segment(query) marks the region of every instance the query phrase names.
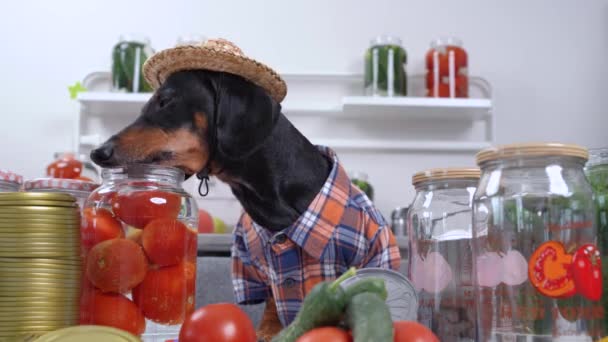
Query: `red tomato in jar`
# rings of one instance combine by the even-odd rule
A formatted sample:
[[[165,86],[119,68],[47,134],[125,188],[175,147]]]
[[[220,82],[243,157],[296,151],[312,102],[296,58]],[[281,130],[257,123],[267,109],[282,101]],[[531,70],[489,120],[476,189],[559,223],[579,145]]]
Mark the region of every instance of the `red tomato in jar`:
[[[124,234],[121,223],[116,219],[110,211],[102,208],[85,208],[82,216],[81,239],[83,247],[87,250],[100,242],[120,237],[124,237]]]
[[[296,340],[296,342],[315,342],[319,341],[328,342],[352,342],[353,340],[349,333],[339,328],[335,327],[331,327],[327,326],[314,329],[309,331]]]
[[[423,325],[417,322],[413,321],[398,321],[393,323],[394,329],[394,342],[439,342],[438,338],[430,329]]]
[[[145,317],[157,323],[172,325],[182,323],[194,310],[195,284],[196,264],[189,262],[182,262],[181,264],[173,266],[162,267],[157,269],[150,269],[146,275],[142,283],[133,289],[132,293],[134,301],[144,314]]]
[[[57,178],[72,179],[79,177],[82,171],[83,166],[81,162],[72,157],[65,157],[52,162],[47,168],[47,175],[53,178]]]
[[[456,75],[464,72],[463,68],[467,68],[468,60],[467,54],[465,50],[459,47],[455,46],[445,46],[437,48],[438,53],[437,58],[439,66],[439,72],[440,76],[449,76],[449,55],[452,50],[454,54],[454,71]],[[432,73],[435,65],[434,60],[434,53],[436,50],[432,49],[427,52],[426,57],[426,67],[428,71]]]
[[[238,306],[228,303],[209,304],[197,310],[183,322],[179,336],[179,342],[198,342],[202,341],[225,342],[257,342],[256,331],[250,319]]]
[[[98,243],[89,252],[86,258],[85,272],[88,279],[93,285],[104,292],[125,293],[143,281],[148,269],[148,263],[142,247],[136,243],[127,239],[117,238]]]
[[[176,219],[181,209],[181,197],[177,194],[169,192],[157,190],[149,190],[147,191],[137,191],[125,194],[119,194],[114,197],[112,204],[112,208],[117,217],[127,224],[137,228],[143,229],[153,220],[163,218]]]
[[[195,232],[188,228],[185,224],[178,220],[166,218],[161,218],[150,222],[143,231],[142,236],[142,244],[146,254],[152,263],[161,266],[167,266],[179,264],[182,260],[196,258],[197,244],[197,236]]]
[[[86,304],[87,315],[85,320],[86,324],[99,325],[112,327],[124,330],[136,335],[141,335],[145,330],[145,319],[138,307],[133,302],[123,295],[119,294],[106,294],[94,289]],[[81,312],[81,321],[83,316]],[[81,303],[81,311],[83,307]]]

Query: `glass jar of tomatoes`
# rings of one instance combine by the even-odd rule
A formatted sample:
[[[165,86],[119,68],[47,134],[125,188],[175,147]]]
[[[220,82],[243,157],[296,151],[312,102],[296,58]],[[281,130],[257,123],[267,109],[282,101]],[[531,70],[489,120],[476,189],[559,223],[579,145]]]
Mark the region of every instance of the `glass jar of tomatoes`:
[[[446,38],[438,38],[432,41],[430,50],[426,53],[426,88],[428,97],[457,98],[468,98],[468,58],[467,53],[462,47],[462,41],[455,37],[448,37]]]
[[[416,173],[412,180],[416,193],[414,200],[408,212],[408,230],[410,259],[409,276],[418,292],[419,296],[418,321],[426,325],[443,341],[472,341],[475,335],[474,293],[472,275],[472,258],[470,244],[472,236],[471,203],[480,175],[479,168],[449,168],[447,169],[434,169]]]
[[[393,36],[379,36],[371,41],[369,49],[365,53],[365,71],[364,76],[365,90],[365,94],[369,96],[407,96],[407,82],[405,69],[407,60],[406,52],[401,45],[401,39]]]
[[[473,251],[476,280],[478,287],[476,298],[478,313],[478,341],[524,340],[529,341],[593,341],[605,335],[604,322],[605,310],[600,300],[602,293],[601,259],[597,244],[597,229],[592,190],[582,170],[588,157],[587,149],[575,145],[555,144],[517,144],[482,150],[476,157],[483,173],[473,203]]]
[[[4,170],[0,169],[0,192],[18,192],[20,189],[23,182],[23,177],[13,172],[8,170]]]
[[[105,325],[125,330],[146,339],[163,340],[176,338],[183,320],[194,311],[195,304],[195,288],[197,245],[197,206],[194,199],[182,189],[181,184],[184,180],[184,173],[177,168],[143,165],[134,165],[101,171],[104,182],[87,200],[83,215],[81,233],[85,266],[81,299],[81,324]]]

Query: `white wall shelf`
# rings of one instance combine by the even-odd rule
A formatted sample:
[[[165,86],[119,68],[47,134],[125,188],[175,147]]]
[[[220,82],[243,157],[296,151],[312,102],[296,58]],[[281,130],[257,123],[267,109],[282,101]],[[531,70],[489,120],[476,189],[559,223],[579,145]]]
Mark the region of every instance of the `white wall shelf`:
[[[403,193],[396,190],[386,177],[379,175],[389,169],[389,173],[397,173],[393,168],[395,160],[399,160],[399,175],[389,177],[403,183],[402,173],[424,168],[452,164],[446,160],[471,160],[474,153],[492,144],[494,140],[495,123],[491,95],[491,88],[487,81],[477,77],[469,77],[469,99],[424,98],[424,75],[408,75],[408,96],[391,98],[363,96],[363,78],[361,74],[345,73],[291,73],[282,75],[288,85],[289,92],[282,104],[282,111],[298,129],[316,144],[328,146],[339,152],[349,168],[369,171],[371,182],[378,185],[378,192],[383,194],[376,202],[385,215],[389,214],[390,208],[397,204],[402,205]],[[87,91],[78,94],[77,99],[81,106],[78,114],[74,131],[75,150],[85,154],[133,121],[140,113],[142,108],[151,97],[151,93],[124,93],[111,91],[111,74],[107,72],[92,72],[82,82]],[[221,218],[228,224],[235,224],[242,210],[226,184],[212,184],[213,191],[205,198],[198,196],[196,178],[184,182],[184,188],[196,198],[198,205]],[[226,244],[226,237],[222,237],[222,245]]]

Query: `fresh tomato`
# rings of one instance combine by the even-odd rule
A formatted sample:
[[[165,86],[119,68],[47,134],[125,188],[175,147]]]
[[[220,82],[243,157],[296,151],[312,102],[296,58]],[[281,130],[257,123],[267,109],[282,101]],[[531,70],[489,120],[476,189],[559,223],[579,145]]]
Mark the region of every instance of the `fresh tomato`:
[[[188,228],[185,224],[178,220],[169,218],[162,218],[151,221],[143,230],[142,241],[143,248],[151,262],[160,266],[167,266],[179,264],[183,259],[193,259],[196,257],[197,241],[197,237],[196,233]]]
[[[572,255],[566,253],[562,243],[555,241],[549,241],[540,245],[531,256],[528,262],[528,276],[532,285],[536,288],[538,292],[548,297],[555,298],[567,298],[573,296],[576,292],[572,271]]]
[[[79,177],[82,171],[83,166],[81,162],[76,159],[72,157],[63,157],[50,164],[47,168],[47,175],[51,177],[56,178],[73,179]]]
[[[413,321],[398,321],[393,323],[394,329],[394,342],[439,342],[439,340],[435,334],[429,329],[425,326],[417,322]]]
[[[352,342],[352,338],[349,333],[343,330],[336,327],[328,327],[330,326],[313,329],[309,331],[296,340],[296,342],[315,342],[319,341],[328,342]]]
[[[102,208],[85,208],[83,212],[81,235],[82,246],[87,250],[100,242],[111,239],[120,237],[124,237],[124,234],[121,223],[116,219],[110,211]]]
[[[256,332],[253,324],[245,312],[244,312],[236,305],[228,303],[209,304],[197,310],[190,316],[186,319],[182,325],[179,336],[179,342],[186,342],[213,341],[216,342],[253,342],[257,341]]]
[[[214,222],[212,217],[206,210],[200,209],[198,211],[199,214],[198,233],[213,233],[214,231]]]
[[[579,294],[592,301],[597,301],[601,299],[602,291],[602,266],[600,253],[596,246],[589,244],[585,244],[576,251],[573,258],[573,269],[572,271],[576,288]]]
[[[136,335],[141,335],[145,330],[145,319],[138,307],[124,295],[118,294],[105,294],[95,289],[88,300],[86,309],[88,313],[87,324],[108,326],[124,330]]]
[[[154,219],[165,218],[176,219],[181,209],[181,197],[173,193],[157,190],[149,190],[147,191],[137,191],[126,194],[119,194],[113,199],[112,207],[115,214],[124,222],[136,228],[143,228]]]
[[[125,293],[143,281],[147,271],[148,266],[146,257],[141,246],[131,240],[119,238],[104,241],[94,246],[88,253],[86,263],[86,275],[93,285],[104,292]]]
[[[185,318],[194,311],[195,281],[196,266],[190,262],[182,262],[181,264],[173,266],[163,267],[156,269],[150,269],[142,283],[133,289],[133,297],[134,301],[142,311],[145,317],[158,323],[165,324],[178,324],[183,322]]]

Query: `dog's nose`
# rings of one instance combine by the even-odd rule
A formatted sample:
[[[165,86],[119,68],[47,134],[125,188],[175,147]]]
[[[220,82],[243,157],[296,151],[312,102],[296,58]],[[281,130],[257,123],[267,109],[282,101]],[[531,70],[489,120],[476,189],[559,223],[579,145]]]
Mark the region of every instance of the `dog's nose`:
[[[114,147],[112,143],[106,143],[104,144],[98,148],[91,151],[90,156],[92,161],[101,166],[102,166],[108,162],[112,157],[114,153]]]

